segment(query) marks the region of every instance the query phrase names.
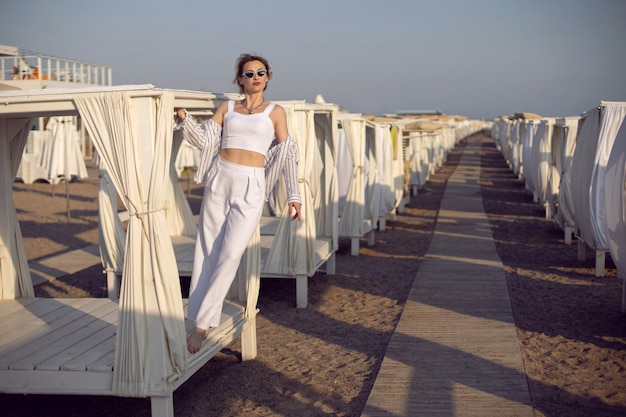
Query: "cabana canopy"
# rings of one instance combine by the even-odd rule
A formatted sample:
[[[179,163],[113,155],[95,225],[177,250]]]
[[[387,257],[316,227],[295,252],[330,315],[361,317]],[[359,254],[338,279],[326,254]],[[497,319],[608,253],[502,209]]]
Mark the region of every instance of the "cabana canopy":
[[[340,217],[339,228],[339,235],[349,237],[353,239],[352,255],[358,254],[358,243],[355,248],[354,240],[358,241],[361,236],[371,231],[374,227],[372,217],[367,215],[366,206],[367,166],[368,161],[366,157],[366,130],[367,120],[358,114],[340,114],[339,118],[342,128],[339,135],[340,139],[337,168],[339,175],[339,187],[340,199],[343,203],[339,208]]]
[[[618,132],[609,157],[606,168],[605,183],[606,190],[611,190],[605,193],[606,215],[606,234],[608,246],[612,257],[617,267],[619,275],[622,280],[622,312],[626,312],[626,223],[624,219],[626,218],[626,124],[622,123],[621,127]]]
[[[589,110],[581,118],[572,165],[572,182],[577,185],[572,190],[574,205],[574,214],[575,222],[579,229],[579,237],[590,247],[597,250],[609,250],[605,232],[605,203],[604,198],[605,190],[604,177],[609,156],[618,131],[621,126],[626,115],[626,103],[614,102],[603,102],[597,107]]]
[[[189,364],[186,351],[183,303],[166,213],[168,202],[168,187],[162,186],[169,182],[173,135],[173,109],[178,106],[201,112],[214,107],[215,94],[189,91],[159,89],[149,85],[75,89],[25,90],[0,92],[0,185],[2,189],[0,201],[0,292],[2,301],[25,297],[33,297],[34,293],[12,195],[12,187],[33,117],[80,115],[86,126],[109,179],[129,213],[118,319],[112,394],[120,396],[147,396],[168,397],[172,382],[185,380]],[[171,415],[171,395],[167,407],[163,415]]]
[[[286,194],[278,189],[285,187],[280,180],[269,202],[279,221],[274,223],[269,216],[264,216],[261,244],[263,253],[261,277],[296,278],[296,307],[306,307],[308,301],[307,278],[313,276],[322,264],[326,263],[326,273],[330,275],[335,273],[335,253],[338,247],[338,210],[336,156],[337,152],[337,131],[336,120],[337,106],[329,103],[308,103],[301,101],[278,101],[286,111],[289,132],[294,138],[298,152],[298,180],[303,203],[301,211],[301,222],[292,222],[287,212]]]
[[[571,194],[571,190],[573,185],[571,181],[571,173],[572,161],[576,144],[576,138],[580,116],[558,118],[555,123],[553,149],[553,157],[555,161],[555,181],[558,177],[557,202],[556,207],[555,220],[565,232],[564,240],[567,244],[571,243],[571,238],[575,228],[573,214],[573,202]]]

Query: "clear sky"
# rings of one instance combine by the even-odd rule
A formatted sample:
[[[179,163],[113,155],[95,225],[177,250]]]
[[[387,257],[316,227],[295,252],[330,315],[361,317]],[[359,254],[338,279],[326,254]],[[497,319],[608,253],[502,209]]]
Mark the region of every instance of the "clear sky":
[[[626,0],[275,0],[187,0],[113,0],[101,1],[77,0],[0,0],[0,43],[46,55],[112,66],[114,84],[152,84],[157,87],[209,91],[223,93],[233,92],[234,61],[241,52],[256,52],[269,59],[274,75],[265,97],[271,100],[314,99],[317,94],[353,112],[379,115],[404,110],[438,109],[450,114],[487,118],[524,111],[549,116],[578,115],[605,100],[626,101]]]

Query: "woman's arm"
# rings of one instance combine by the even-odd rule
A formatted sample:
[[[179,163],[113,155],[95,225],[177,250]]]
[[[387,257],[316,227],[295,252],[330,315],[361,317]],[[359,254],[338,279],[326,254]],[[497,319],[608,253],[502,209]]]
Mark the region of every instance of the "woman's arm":
[[[283,107],[279,105],[275,105],[275,106],[271,113],[270,112],[270,117],[274,125],[275,134],[278,141],[280,143],[284,142],[287,138],[289,136],[286,113]]]
[[[282,172],[288,197],[289,214],[292,216],[291,221],[297,220],[301,222],[300,212],[302,201],[300,194],[298,179],[298,165],[297,150],[295,145],[295,141],[292,138],[288,141],[292,143],[286,157]]]
[[[186,109],[175,109],[175,119],[174,130],[182,130],[183,134],[183,139],[193,146],[202,151],[208,142],[209,146],[214,147],[217,143],[221,135],[223,116],[223,112],[226,104],[225,102],[220,104],[213,117],[209,120],[200,124],[195,121],[192,117],[188,115]]]
[[[298,179],[298,157],[296,145],[294,139],[290,137],[287,125],[287,118],[285,110],[280,105],[276,105],[270,114],[271,121],[273,121],[276,139],[274,146],[282,150],[278,151],[281,168],[281,173],[285,182],[287,194],[289,210],[289,214],[292,215],[292,221],[295,220],[301,221],[300,212],[302,201],[299,188]]]
[[[182,130],[183,139],[201,151],[201,155],[199,165],[193,179],[198,183],[203,182],[206,174],[214,157],[219,151],[224,110],[228,104],[222,103],[218,108],[214,116],[207,122],[200,124],[196,123],[187,113],[185,109],[176,109],[174,130]]]

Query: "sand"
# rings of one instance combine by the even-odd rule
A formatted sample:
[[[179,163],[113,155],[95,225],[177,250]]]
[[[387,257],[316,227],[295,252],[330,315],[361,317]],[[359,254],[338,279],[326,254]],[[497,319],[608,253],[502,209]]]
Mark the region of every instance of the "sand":
[[[360,416],[421,261],[429,246],[446,180],[457,164],[465,141],[450,152],[446,163],[412,199],[404,212],[388,223],[386,231],[376,233],[376,244],[368,247],[362,238],[359,256],[350,256],[350,240],[340,240],[336,275],[330,276],[321,271],[309,280],[309,307],[296,310],[294,281],[263,278],[258,306],[258,358],[241,363],[238,341],[221,352],[174,393],[175,416]],[[541,209],[517,177],[512,174],[491,139],[477,135],[470,139],[483,141],[482,194],[497,249],[505,267],[514,316],[536,417],[546,416],[626,416],[626,314],[620,313],[622,284],[608,253],[604,277],[595,277],[594,255],[590,249],[586,261],[577,261],[576,239],[572,245],[565,245],[563,233]],[[53,187],[46,183],[15,184],[14,196],[29,261],[97,243],[97,169],[89,165],[90,179],[70,183],[70,219],[68,223],[64,183]],[[0,395],[4,416],[150,416],[148,399],[82,396]],[[105,297],[106,283],[99,264],[79,273],[68,275],[36,287],[36,295],[44,297]],[[192,184],[188,198],[195,214],[198,210],[202,189]]]

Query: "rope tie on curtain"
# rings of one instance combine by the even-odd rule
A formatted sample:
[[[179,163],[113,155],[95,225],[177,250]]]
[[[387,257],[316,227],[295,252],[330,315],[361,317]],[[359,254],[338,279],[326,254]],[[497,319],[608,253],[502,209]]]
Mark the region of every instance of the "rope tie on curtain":
[[[149,214],[157,213],[158,212],[167,210],[167,201],[163,207],[157,208],[153,210],[145,211],[140,211],[133,205],[131,201],[127,198],[126,200],[129,204],[129,216],[134,216],[141,220],[143,222],[145,216]]]
[[[135,216],[139,219],[143,221],[144,216],[150,214],[155,213],[161,211],[165,211],[167,207],[163,207],[154,210],[141,212],[136,211],[132,210],[129,210],[129,216]]]
[[[358,175],[363,173],[364,171],[364,166],[362,165],[355,165],[353,169],[352,176],[354,177]]]
[[[148,239],[149,234],[147,229],[146,216],[150,214],[156,213],[162,211],[166,211],[167,207],[163,207],[152,210],[146,211],[141,212],[136,210],[136,209],[129,200],[126,200],[130,203],[129,208],[129,217],[135,216],[140,220],[142,228],[144,234]]]
[[[313,192],[310,184],[308,180],[309,179],[307,179],[303,177],[299,177],[298,179],[298,183],[301,184],[305,184],[307,189],[308,190],[311,197],[312,199],[313,197]]]

